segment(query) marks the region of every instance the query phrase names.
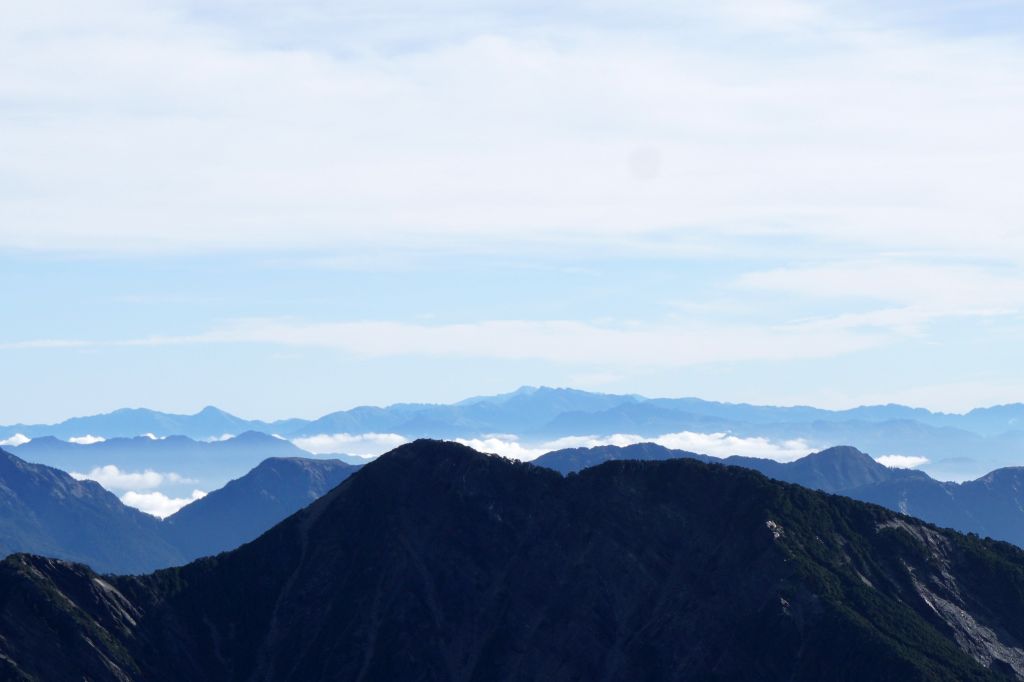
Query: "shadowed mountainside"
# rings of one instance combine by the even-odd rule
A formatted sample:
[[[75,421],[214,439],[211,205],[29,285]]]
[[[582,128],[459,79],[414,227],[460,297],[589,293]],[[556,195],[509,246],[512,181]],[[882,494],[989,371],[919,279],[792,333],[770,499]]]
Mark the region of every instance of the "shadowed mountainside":
[[[609,446],[560,450],[548,453],[534,460],[534,464],[564,473],[574,472],[609,460],[663,460],[677,458],[690,458],[753,469],[775,479],[878,504],[938,525],[1014,543],[1024,548],[1024,468],[1014,467],[996,470],[976,480],[960,483],[936,481],[922,471],[887,468],[853,447],[835,447],[786,463],[750,457],[731,457],[720,459],[646,443],[625,447]]]
[[[25,555],[10,557],[0,567],[0,667],[8,679],[177,680],[422,680],[426,681],[565,680],[1007,680],[1024,673],[1024,553],[1011,546],[943,531],[878,507],[766,479],[754,471],[687,460],[610,462],[567,477],[541,468],[480,454],[455,444],[418,440],[371,463],[314,504],[234,552],[148,576],[100,578],[83,567]]]
[[[297,458],[273,458],[264,461],[249,473],[201,499],[187,505],[163,521],[162,530],[164,535],[182,554],[186,561],[231,549],[254,539],[277,523],[316,500],[355,472],[360,467],[334,460],[316,460]]]

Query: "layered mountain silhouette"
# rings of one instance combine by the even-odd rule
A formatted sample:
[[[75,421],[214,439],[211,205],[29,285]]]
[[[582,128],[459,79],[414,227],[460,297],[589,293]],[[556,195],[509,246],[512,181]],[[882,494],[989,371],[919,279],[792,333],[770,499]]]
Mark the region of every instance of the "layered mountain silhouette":
[[[0,563],[0,668],[5,679],[36,680],[387,680],[503,681],[508,680],[1017,680],[1024,672],[1024,553],[1012,546],[946,531],[872,505],[771,480],[751,470],[686,460],[608,462],[566,477],[546,469],[484,455],[455,444],[419,440],[379,458],[310,506],[234,552],[142,577],[100,577],[82,566],[24,554]]]
[[[185,436],[117,438],[89,444],[71,443],[52,436],[40,437],[10,450],[25,460],[48,465],[67,471],[86,473],[97,467],[113,465],[124,471],[141,471],[147,469],[159,472],[174,472],[182,475],[184,480],[176,486],[172,484],[163,489],[186,496],[193,488],[208,489],[220,486],[269,458],[285,458],[308,457],[309,453],[298,448],[289,441],[259,432],[248,431],[229,439],[211,442],[197,441]]]
[[[523,441],[535,444],[566,436],[628,434],[651,438],[667,433],[689,431],[784,440],[803,439],[812,450],[843,442],[871,452],[928,456],[927,471],[940,478],[965,479],[1021,461],[1024,456],[1024,403],[976,409],[964,414],[949,414],[896,405],[868,406],[836,411],[807,407],[781,407],[713,402],[694,398],[650,399],[635,395],[600,394],[570,389],[525,387],[508,394],[473,398],[449,405],[421,404],[398,404],[387,407],[361,407],[332,413],[315,420],[289,419],[272,422],[242,419],[210,406],[193,415],[176,415],[141,409],[125,409],[102,415],[74,418],[58,424],[0,426],[0,442],[19,434],[32,438],[52,436],[62,439],[92,435],[107,438],[140,436],[149,433],[159,437],[179,435],[202,441],[251,431],[293,438],[329,434],[395,433],[406,437],[469,438],[498,433],[516,433]],[[290,456],[280,452],[266,456]]]
[[[213,492],[162,521],[126,505],[94,481],[76,480],[61,470],[27,462],[0,449],[0,554],[31,552],[83,563],[102,573],[141,573],[164,567],[184,564],[191,559],[232,549],[252,539],[336,486],[359,467],[332,460],[313,460],[297,458],[270,458],[242,477]]]
[[[917,517],[938,525],[1007,541],[1024,547],[1024,467],[1015,467],[996,470],[976,480],[960,483],[936,481],[921,471],[885,467],[868,455],[852,447],[834,447],[785,464],[765,459],[742,457],[716,458],[646,443],[623,447],[609,446],[560,450],[548,453],[534,460],[534,464],[564,473],[570,473],[611,460],[659,460],[686,458],[737,466],[753,469],[775,479],[878,504],[899,512]]]

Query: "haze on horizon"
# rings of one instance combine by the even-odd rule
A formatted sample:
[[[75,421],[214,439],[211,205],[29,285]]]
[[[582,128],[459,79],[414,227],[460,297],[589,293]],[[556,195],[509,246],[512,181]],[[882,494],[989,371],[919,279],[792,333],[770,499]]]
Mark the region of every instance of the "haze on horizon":
[[[453,401],[528,384],[751,403],[832,407],[898,402],[947,412],[1021,400],[1024,281],[1024,195],[1019,190],[1024,102],[1024,9],[1014,3],[825,1],[580,3],[438,2],[428,12],[413,3],[236,2],[36,0],[0,6],[0,299],[6,323],[0,335],[0,423],[47,422],[134,405],[187,414],[209,403],[250,418],[310,417],[362,404]]]

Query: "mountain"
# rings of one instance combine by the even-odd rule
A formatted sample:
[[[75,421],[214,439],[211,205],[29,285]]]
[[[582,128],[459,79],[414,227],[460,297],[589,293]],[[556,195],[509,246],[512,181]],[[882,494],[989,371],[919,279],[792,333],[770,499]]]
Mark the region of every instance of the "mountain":
[[[1024,677],[1024,553],[1012,546],[946,531],[871,505],[770,480],[753,471],[686,460],[609,462],[571,476],[474,452],[456,444],[419,441],[382,456],[310,506],[236,551],[143,577],[99,577],[82,566],[20,554],[0,563],[0,667],[7,679],[174,680],[444,680],[448,681],[563,680],[1010,680]]]
[[[694,459],[706,462],[720,462],[718,458],[686,451],[670,449],[653,443],[641,443],[622,447],[611,445],[591,447],[568,448],[547,453],[533,460],[532,464],[556,471],[564,475],[577,472],[610,461],[625,460],[648,461],[658,461],[681,458]]]
[[[200,556],[216,554],[248,542],[336,486],[360,467],[333,460],[290,458],[274,458],[264,461],[247,474],[185,507],[163,521],[126,505],[94,481],[78,481],[60,470],[27,462],[0,449],[0,557],[24,551],[83,563],[102,573],[138,573],[181,564]]]
[[[313,502],[360,468],[337,460],[317,460],[297,458],[272,458],[266,460],[244,476],[186,506],[162,522],[163,536],[181,552],[186,560],[212,555],[251,541],[280,521]]]
[[[650,442],[626,446],[603,446],[588,448],[572,448],[550,452],[533,460],[533,464],[567,474],[600,464],[606,461],[623,460],[655,461],[682,458],[739,466],[756,470],[772,478],[828,492],[837,492],[905,476],[909,472],[883,466],[868,455],[848,446],[834,447],[785,463],[763,458],[733,456],[723,459],[664,447]]]
[[[149,433],[159,437],[175,435],[183,435],[198,439],[219,437],[225,434],[236,434],[252,428],[252,423],[229,414],[210,405],[193,415],[172,414],[141,408],[126,408],[103,414],[81,417],[74,417],[57,424],[47,425],[31,425],[19,424],[0,428],[0,435],[7,436],[20,433],[32,438],[49,435],[64,439],[92,435],[106,438],[133,437]]]
[[[961,483],[936,481],[921,471],[887,468],[863,452],[848,446],[830,448],[787,463],[781,463],[766,459],[743,457],[715,458],[645,443],[624,447],[609,446],[568,449],[548,453],[534,460],[534,464],[567,474],[611,460],[664,460],[678,458],[696,459],[753,469],[774,479],[881,505],[898,512],[911,515],[942,526],[1010,542],[1024,548],[1024,467],[1015,467],[996,470],[976,480]]]
[[[783,407],[709,401],[696,398],[646,398],[638,395],[597,393],[565,388],[525,387],[498,396],[479,396],[448,405],[403,403],[382,407],[363,406],[328,414],[314,420],[290,419],[269,422],[242,419],[210,406],[193,415],[177,415],[141,409],[126,409],[107,414],[74,418],[56,425],[0,425],[0,443],[17,444],[16,434],[33,438],[52,436],[65,440],[90,435],[106,438],[134,437],[150,433],[158,437],[184,435],[198,441],[251,431],[296,439],[326,434],[397,434],[406,438],[478,438],[496,434],[515,434],[523,445],[535,448],[562,437],[626,434],[647,438],[686,431],[701,433],[723,433],[742,438],[763,438],[774,441],[804,441],[811,452],[842,442],[875,453],[923,456],[931,460],[923,466],[934,477],[962,481],[995,469],[1024,462],[1024,403],[974,409],[964,414],[951,414],[898,405],[863,406],[845,410],[829,410],[805,406]],[[265,456],[289,456],[282,452]]]
[[[139,573],[182,562],[182,555],[162,537],[160,520],[125,505],[114,495],[93,481],[77,481],[64,472],[45,466],[28,463],[0,449],[0,555],[26,551],[86,563],[101,572]]]
[[[12,449],[20,458],[70,471],[85,473],[99,467],[114,465],[122,471],[136,472],[148,469],[161,473],[174,472],[184,479],[164,486],[165,492],[187,496],[195,488],[206,490],[218,487],[271,457],[301,457],[310,455],[286,440],[262,433],[250,431],[229,439],[211,442],[197,441],[184,436],[117,438],[90,444],[71,443],[52,437],[41,437]]]

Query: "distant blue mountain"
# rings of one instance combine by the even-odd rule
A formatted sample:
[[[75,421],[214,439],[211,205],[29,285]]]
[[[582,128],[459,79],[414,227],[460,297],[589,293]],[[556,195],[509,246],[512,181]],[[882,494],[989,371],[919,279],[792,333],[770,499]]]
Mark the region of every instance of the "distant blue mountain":
[[[55,468],[28,462],[0,449],[0,558],[16,552],[27,552],[85,563],[100,572],[139,573],[182,564],[201,556],[216,554],[236,547],[251,540],[335,487],[360,467],[333,460],[290,458],[269,458],[243,476],[187,506],[163,521],[123,504],[118,497],[91,480],[79,481]]]
[[[450,405],[400,403],[386,407],[362,407],[331,413],[314,420],[292,419],[270,422],[244,420],[209,406],[195,415],[175,415],[136,409],[73,419],[54,425],[16,425],[0,428],[0,441],[19,433],[34,438],[53,436],[63,439],[90,434],[107,438],[138,436],[149,432],[158,436],[182,435],[199,440],[252,431],[294,438],[326,434],[396,433],[407,438],[470,438],[503,433],[516,434],[522,442],[534,445],[565,436],[625,433],[652,438],[665,433],[688,431],[785,440],[803,439],[810,449],[822,449],[841,442],[875,453],[924,456],[932,461],[924,468],[938,478],[969,479],[992,469],[1024,463],[1024,403],[975,409],[965,414],[950,414],[897,405],[864,406],[846,410],[826,410],[807,406],[781,407],[716,402],[692,398],[646,398],[635,395],[602,394],[563,388],[525,387],[505,395],[473,397]],[[291,456],[297,453],[269,452],[264,456]]]
[[[44,464],[67,471],[86,473],[97,467],[113,464],[123,471],[136,472],[148,469],[163,473],[176,473],[190,480],[179,483],[166,483],[160,487],[163,492],[184,496],[196,488],[208,491],[219,487],[268,458],[310,456],[290,442],[264,433],[249,431],[227,440],[210,442],[199,441],[183,436],[171,436],[160,439],[146,437],[118,438],[91,444],[70,443],[51,436],[41,437],[9,450],[27,461]]]
[[[246,431],[255,431],[266,433],[290,432],[300,428],[305,420],[285,420],[274,422],[266,422],[239,418],[215,407],[209,406],[192,415],[171,414],[142,408],[125,408],[104,414],[72,418],[56,424],[45,424],[0,426],[0,439],[5,439],[19,433],[31,438],[51,436],[66,440],[70,438],[91,435],[106,438],[128,438],[150,434],[158,437],[183,436],[199,440],[217,438],[227,435],[237,435]]]
[[[160,520],[122,504],[116,496],[92,481],[77,481],[66,473],[50,467],[29,463],[0,449],[0,556],[18,552],[31,552],[86,563],[101,572],[139,573],[178,563],[182,555],[161,535]]]

